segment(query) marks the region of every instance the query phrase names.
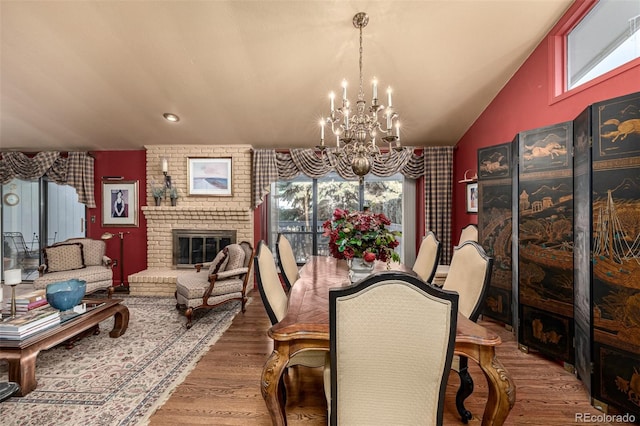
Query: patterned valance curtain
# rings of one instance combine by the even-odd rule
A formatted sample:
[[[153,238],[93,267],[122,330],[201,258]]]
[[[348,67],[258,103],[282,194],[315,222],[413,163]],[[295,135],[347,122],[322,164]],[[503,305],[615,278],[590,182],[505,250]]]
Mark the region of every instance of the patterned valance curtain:
[[[36,180],[45,175],[52,181],[61,185],[69,185],[76,189],[79,202],[90,208],[95,208],[94,179],[94,158],[84,152],[70,152],[67,157],[63,157],[56,151],[37,153],[34,157],[29,157],[20,152],[3,152],[0,161],[0,183],[6,184],[15,178],[26,180]]]
[[[254,208],[261,204],[263,198],[269,191],[270,185],[279,180],[289,180],[302,173],[313,179],[321,178],[334,170],[342,179],[353,180],[359,178],[353,172],[349,161],[344,157],[335,158],[335,148],[327,148],[328,155],[319,156],[315,149],[293,149],[288,153],[278,153],[274,150],[253,150],[253,202]],[[393,151],[384,154],[373,162],[371,173],[377,176],[386,177],[399,173],[415,180],[424,174],[424,154],[416,154],[410,150],[404,150],[399,152]]]

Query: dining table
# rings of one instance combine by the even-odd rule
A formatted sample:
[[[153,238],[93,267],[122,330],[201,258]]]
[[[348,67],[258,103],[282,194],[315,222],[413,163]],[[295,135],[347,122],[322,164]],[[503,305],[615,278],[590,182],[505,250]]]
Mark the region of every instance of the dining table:
[[[261,392],[269,412],[273,425],[287,425],[285,410],[286,390],[283,380],[283,373],[288,364],[290,358],[299,352],[312,349],[329,351],[330,345],[329,310],[329,289],[352,285],[347,261],[325,256],[312,256],[308,262],[300,269],[299,278],[290,289],[287,314],[284,318],[269,329],[268,334],[273,340],[273,351],[264,365],[261,380]],[[500,336],[458,313],[454,354],[468,357],[478,364],[488,382],[488,397],[482,419],[482,425],[502,425],[507,417],[515,402],[515,386],[509,374],[497,358],[495,349],[501,342]],[[372,273],[383,271],[388,269],[415,274],[410,268],[401,263],[376,261]]]

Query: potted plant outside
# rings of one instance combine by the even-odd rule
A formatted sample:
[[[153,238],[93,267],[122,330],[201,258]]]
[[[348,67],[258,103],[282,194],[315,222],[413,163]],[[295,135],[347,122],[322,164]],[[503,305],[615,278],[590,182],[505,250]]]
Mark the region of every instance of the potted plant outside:
[[[171,187],[169,193],[170,198],[172,207],[173,206],[176,206],[177,202],[177,200],[179,197],[179,193],[177,188],[173,187]]]

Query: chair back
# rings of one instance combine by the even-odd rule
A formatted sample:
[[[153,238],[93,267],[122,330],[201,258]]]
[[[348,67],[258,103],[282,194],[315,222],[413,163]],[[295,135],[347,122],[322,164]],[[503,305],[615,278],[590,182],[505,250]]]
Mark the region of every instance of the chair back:
[[[422,241],[416,260],[412,269],[417,273],[420,278],[426,282],[431,282],[435,274],[439,261],[441,253],[441,244],[433,232],[429,230]]]
[[[474,224],[469,224],[462,228],[460,238],[458,244],[459,245],[467,241],[471,241],[478,242],[478,227]]]
[[[279,279],[274,258],[272,253],[264,241],[259,241],[254,263],[258,287],[260,295],[272,325],[276,324],[286,315],[287,309],[288,299]]]
[[[279,232],[276,243],[276,252],[284,283],[288,291],[299,277],[299,273],[297,264],[293,250],[288,239],[281,233]]]
[[[478,243],[472,241],[468,241],[456,247],[455,246],[449,271],[442,287],[443,289],[459,293],[459,310],[461,314],[475,322],[480,314],[481,303],[484,299],[486,291],[490,283],[493,259],[487,255],[483,249]]]
[[[442,424],[445,390],[454,350],[458,307],[458,295],[432,286],[412,275],[395,271],[385,271],[373,275],[351,286],[331,289],[329,293],[331,374],[331,401],[330,424],[361,425],[421,424],[430,425]]]

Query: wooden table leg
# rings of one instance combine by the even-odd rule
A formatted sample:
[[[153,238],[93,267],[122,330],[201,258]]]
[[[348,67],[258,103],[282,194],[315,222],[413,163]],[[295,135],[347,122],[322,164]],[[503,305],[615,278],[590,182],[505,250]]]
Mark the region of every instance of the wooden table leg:
[[[482,425],[487,426],[494,425],[499,426],[503,424],[515,402],[516,391],[516,387],[507,371],[495,356],[495,348],[492,346],[478,346],[479,365],[487,379],[489,394],[482,420]]]
[[[114,326],[111,332],[109,333],[110,337],[115,338],[119,337],[124,334],[128,327],[129,317],[129,311],[127,307],[119,304],[115,306],[116,310],[114,317]]]
[[[7,358],[8,364],[8,371],[9,381],[15,382],[20,385],[20,391],[15,395],[24,396],[36,389],[37,384],[36,377],[36,359],[39,352],[26,349],[20,357],[16,358]]]
[[[286,422],[284,385],[282,382],[283,371],[288,363],[288,359],[289,348],[287,342],[274,342],[275,347],[272,353],[266,362],[262,373],[261,392],[270,414],[273,426],[286,426]]]

